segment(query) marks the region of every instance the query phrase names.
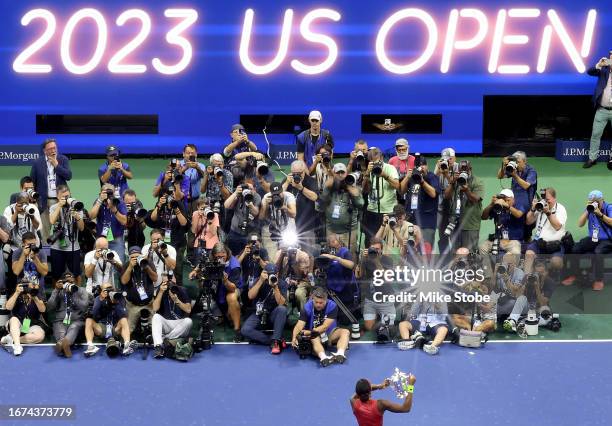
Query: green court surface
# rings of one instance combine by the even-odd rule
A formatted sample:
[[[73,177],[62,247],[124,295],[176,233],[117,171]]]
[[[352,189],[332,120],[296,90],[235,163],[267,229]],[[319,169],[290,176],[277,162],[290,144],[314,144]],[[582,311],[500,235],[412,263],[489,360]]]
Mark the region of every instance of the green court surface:
[[[550,158],[529,158],[529,163],[538,171],[538,188],[551,187],[556,188],[558,201],[565,206],[568,214],[567,229],[573,234],[576,241],[586,236],[586,228],[578,228],[577,219],[585,207],[587,194],[594,189],[602,190],[607,200],[612,200],[612,173],[601,163],[590,169],[582,169],[582,163],[562,163]],[[574,286],[567,288],[561,287],[556,290],[551,303],[555,311],[568,312],[561,316],[562,328],[560,332],[556,333],[540,328],[540,335],[530,339],[612,339],[612,315],[606,314],[612,311],[612,282],[606,282],[607,286],[603,291],[595,293],[588,287],[581,288]],[[97,170],[104,160],[102,158],[71,160],[71,166],[73,177],[70,185],[73,197],[83,201],[88,208],[96,198],[99,188]],[[153,205],[152,189],[158,175],[164,168],[168,160],[162,159],[126,159],[136,177],[129,182],[147,209]],[[485,181],[485,204],[503,188],[510,186],[510,179],[497,180],[496,173],[500,165],[500,159],[494,158],[471,157],[474,174]],[[0,166],[0,199],[6,200],[3,209],[8,203],[10,194],[19,190],[19,178],[29,173],[30,168],[26,166]],[[230,340],[233,335],[231,330],[220,327],[217,331],[217,340]],[[490,221],[485,221],[482,225],[480,236],[483,240],[493,230]],[[506,339],[518,337],[497,333],[492,338]],[[372,340],[372,336],[370,332],[363,337],[368,340]],[[283,176],[277,170],[276,174],[279,179]],[[587,315],[582,312],[597,313]]]

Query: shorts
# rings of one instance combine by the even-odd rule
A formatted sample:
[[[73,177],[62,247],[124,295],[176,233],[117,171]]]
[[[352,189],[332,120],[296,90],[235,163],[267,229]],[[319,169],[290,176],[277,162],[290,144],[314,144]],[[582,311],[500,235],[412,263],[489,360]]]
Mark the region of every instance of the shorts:
[[[541,251],[538,245],[538,240],[535,240],[528,244],[528,245],[525,251],[530,250],[536,253],[536,254],[540,254],[550,256],[562,257],[564,253],[564,249],[562,244],[560,244],[560,250],[557,251],[552,253],[545,253]]]
[[[42,332],[43,335],[45,335],[45,332],[43,328],[39,325],[38,325],[35,324],[30,326],[29,331],[29,333],[39,331],[37,332]],[[19,319],[18,321],[19,327],[21,330],[22,323]],[[26,333],[21,332],[20,335],[20,336],[24,336]],[[7,324],[7,330],[8,328],[8,322]]]
[[[227,303],[219,304],[216,299],[213,299],[211,304],[210,311],[212,316],[219,318],[227,314],[228,310],[228,307]],[[241,304],[241,290],[238,288],[235,289],[236,296],[239,304]]]
[[[435,336],[440,328],[447,328],[449,327],[445,324],[440,324],[433,326],[427,325],[424,334],[431,336]],[[420,331],[421,323],[420,321],[416,320],[411,320],[410,323],[412,326],[413,333],[415,331]]]
[[[385,315],[389,316],[391,323],[395,322],[396,314],[395,304],[390,302],[384,303],[378,303],[371,300],[365,297],[362,312],[364,321],[369,321],[376,320],[378,315],[381,319]]]

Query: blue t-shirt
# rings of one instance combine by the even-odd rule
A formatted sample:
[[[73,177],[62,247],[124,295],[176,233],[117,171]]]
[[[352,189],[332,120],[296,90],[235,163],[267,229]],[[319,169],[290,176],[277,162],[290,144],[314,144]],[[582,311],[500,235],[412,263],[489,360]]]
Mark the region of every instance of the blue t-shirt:
[[[34,262],[26,259],[24,263],[23,270],[19,276],[21,278],[25,278],[32,283],[39,284],[39,290],[38,297],[42,300],[46,300],[45,282],[44,278],[38,271]],[[21,256],[23,250],[21,247],[12,252],[12,263],[16,262]],[[43,264],[47,263],[47,256],[44,250],[40,250],[36,255]]]
[[[588,213],[588,232],[590,237],[592,238],[594,229],[598,229],[598,240],[607,240],[611,239],[612,235],[612,227],[608,226],[604,223],[603,218],[597,218],[594,213]],[[608,217],[612,217],[612,205],[605,202],[600,210],[604,215]]]
[[[412,195],[411,191],[414,185],[410,185],[408,192],[406,195],[406,211],[413,211],[416,224],[423,229],[437,229],[437,216],[439,201],[439,197],[441,193],[441,189],[440,180],[432,172],[428,172],[424,178],[426,182],[434,188],[436,196],[433,198],[426,194],[422,187],[421,188],[418,195],[418,201],[416,210],[412,210]]]
[[[307,330],[311,330],[323,324],[326,319],[332,319],[334,320],[327,330],[328,334],[337,327],[338,308],[335,302],[328,299],[325,307],[320,311],[315,310],[313,301],[309,300],[304,306],[303,310],[301,311],[299,320],[306,322],[305,329]]]
[[[297,152],[304,154],[304,160],[309,168],[314,162],[313,157],[317,154],[319,150],[323,145],[328,144],[333,148],[334,144],[333,139],[329,131],[324,129],[320,129],[320,135],[315,137],[312,136],[309,128],[296,136]]]
[[[512,179],[511,188],[514,194],[515,204],[514,202],[514,207],[526,211],[531,208],[532,202],[537,189],[537,172],[530,165],[526,165],[525,169],[522,172],[518,173],[521,178],[530,184],[529,190],[525,190],[517,183],[515,179]]]
[[[530,208],[526,206],[517,206],[515,202],[513,207],[523,212],[523,216],[521,218],[517,218],[511,214],[508,210],[504,210],[500,215],[500,222],[502,226],[501,231],[500,238],[503,238],[504,231],[507,231],[509,240],[515,240],[522,241],[524,237],[524,229],[526,216],[526,212]],[[493,219],[492,215],[490,218]]]
[[[195,168],[188,168],[184,173],[184,182],[187,181],[188,185],[186,185],[188,191],[185,193],[185,197],[191,199],[198,199],[200,196],[200,185],[202,177]],[[203,173],[206,173],[206,165],[198,162],[197,164],[201,169]],[[182,168],[185,164],[184,159],[179,162]],[[181,185],[181,190],[183,190],[183,185]]]
[[[120,196],[122,197],[125,190],[129,188],[127,180],[122,171],[118,170],[113,170],[109,179],[107,183],[114,185],[115,188],[119,188]],[[98,173],[100,179],[106,172],[109,166],[108,162],[100,166]],[[130,171],[129,164],[122,161],[123,167],[126,171]],[[104,183],[100,180],[101,187]]]
[[[341,293],[345,288],[348,285],[352,282],[353,276],[352,270],[343,266],[338,260],[332,260],[327,272],[327,284],[330,289],[337,293]],[[342,247],[335,253],[339,257],[346,260],[352,261],[352,256],[348,248]]]
[[[103,236],[109,238],[110,233],[110,229],[112,229],[113,239],[123,238],[125,227],[119,222],[114,214],[109,210],[104,203],[99,209],[96,221],[96,232],[98,238]],[[120,213],[127,216],[127,207],[121,200],[117,208]],[[110,228],[105,236],[103,232],[105,228],[111,227]]]
[[[182,202],[183,200],[183,205],[186,211],[188,208],[188,196],[190,188],[190,181],[191,180],[186,177],[184,177],[180,184],[181,192],[182,192],[184,196]],[[166,172],[160,172],[160,174],[157,179],[156,182],[155,186],[159,186],[163,181],[164,176]]]
[[[235,256],[231,256],[227,265],[225,266],[224,271],[228,276],[229,281],[236,285],[237,289],[242,289],[242,274],[240,264]],[[217,302],[224,305],[227,304],[226,298],[227,290],[221,281],[217,290]]]

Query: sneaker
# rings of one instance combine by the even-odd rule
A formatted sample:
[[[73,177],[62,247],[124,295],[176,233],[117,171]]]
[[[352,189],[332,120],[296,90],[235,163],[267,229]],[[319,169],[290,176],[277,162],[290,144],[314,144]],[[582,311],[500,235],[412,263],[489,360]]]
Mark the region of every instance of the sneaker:
[[[561,284],[565,286],[569,286],[573,284],[576,280],[576,276],[572,275],[567,277],[562,281],[561,280]]]
[[[90,357],[93,356],[98,352],[100,348],[94,345],[88,345],[86,351],[85,349],[84,354],[86,357]]]
[[[236,330],[235,333],[233,340],[234,343],[240,343],[244,341],[244,338],[240,331],[241,330]]]
[[[277,355],[281,353],[281,349],[280,344],[278,340],[274,340],[272,344],[271,350],[271,354]]]
[[[285,339],[281,339],[280,341],[281,349],[283,350],[287,348],[287,341],[286,343]]]
[[[512,319],[506,319],[503,324],[503,327],[504,331],[509,332],[516,332],[517,330],[516,325],[516,321]]]
[[[595,281],[592,285],[592,289],[595,291],[599,291],[603,290],[604,286],[604,285],[603,281]]]
[[[412,349],[413,347],[414,349],[415,342],[412,340],[402,340],[397,343],[397,345],[398,349],[403,351]]]
[[[131,340],[125,347],[122,353],[123,356],[128,356],[132,354],[138,346],[138,342],[135,340]]]
[[[589,159],[584,163],[582,167],[586,169],[589,168],[590,168],[596,164],[596,162],[595,160],[591,160]]]
[[[23,352],[23,346],[21,345],[13,345],[13,354],[16,356],[20,356]]]
[[[335,363],[339,364],[343,364],[347,359],[347,358],[344,354],[340,354],[332,353],[333,358],[334,362]]]
[[[334,362],[334,358],[329,356],[324,357],[326,358],[320,359],[320,365],[323,367],[327,367],[330,365]]]
[[[12,354],[14,349],[12,336],[8,335],[6,335],[0,339],[0,345],[8,352]]]
[[[439,350],[439,347],[436,346],[430,343],[431,344],[426,344],[423,346],[423,350],[428,354],[430,355],[434,355],[438,354]]]
[[[160,345],[156,345],[154,348],[154,353],[153,357],[157,359],[161,359],[165,357],[164,351],[162,346]]]

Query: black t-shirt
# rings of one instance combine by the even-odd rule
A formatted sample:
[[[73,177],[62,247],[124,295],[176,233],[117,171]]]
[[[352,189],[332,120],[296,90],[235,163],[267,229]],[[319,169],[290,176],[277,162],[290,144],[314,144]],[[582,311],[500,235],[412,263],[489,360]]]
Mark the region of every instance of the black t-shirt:
[[[154,284],[145,271],[141,270],[140,266],[135,266],[132,272],[130,281],[127,285],[122,285],[122,290],[128,293],[126,299],[130,302],[137,305],[147,305],[152,301],[154,294]]]
[[[171,320],[183,319],[189,315],[185,312],[173,302],[169,295],[170,289],[168,289],[163,295],[161,300],[159,312],[156,312],[166,319]],[[178,290],[177,296],[179,300],[183,303],[192,303],[185,288],[178,286],[174,287]]]
[[[178,204],[180,210],[187,221],[186,226],[181,226],[176,216],[173,211],[171,211],[167,205],[162,206],[158,211],[157,220],[153,221],[151,217],[153,210],[149,211],[145,220],[146,225],[152,228],[158,228],[165,232],[166,229],[170,229],[170,245],[176,248],[183,247],[186,245],[186,233],[190,226],[190,218],[187,216],[182,200]]]
[[[293,194],[296,198],[296,216],[295,220],[298,233],[302,233],[314,229],[317,215],[315,208],[315,203],[309,199],[299,190],[291,185],[289,185],[286,191]],[[303,181],[301,182],[305,188],[316,193],[318,192],[317,184],[315,179],[309,175],[305,175]],[[286,180],[285,178],[282,182],[283,184]]]
[[[385,281],[381,286],[374,286],[373,283],[374,270],[379,269],[374,262],[370,260],[367,260],[363,263],[364,267],[363,276],[361,280],[361,284],[362,294],[369,299],[373,300],[372,293],[376,291],[384,295],[391,295],[395,293],[394,288],[394,283]],[[380,261],[382,268],[386,270],[394,268],[394,263],[392,258],[382,254]]]
[[[243,280],[249,287],[255,282],[261,273],[262,269],[261,265],[250,256],[246,256],[241,263],[241,269]],[[269,260],[268,254],[266,249],[260,246],[260,258],[265,261]]]
[[[36,304],[33,299],[30,299],[29,303],[25,303],[25,296],[19,296],[11,312],[12,316],[16,316],[23,325],[24,318],[29,318],[32,324],[40,322],[41,314]]]

